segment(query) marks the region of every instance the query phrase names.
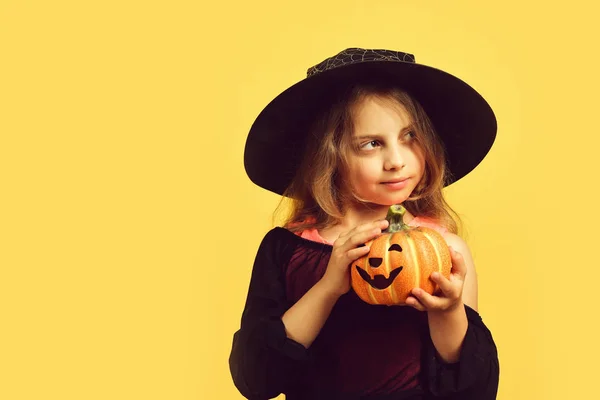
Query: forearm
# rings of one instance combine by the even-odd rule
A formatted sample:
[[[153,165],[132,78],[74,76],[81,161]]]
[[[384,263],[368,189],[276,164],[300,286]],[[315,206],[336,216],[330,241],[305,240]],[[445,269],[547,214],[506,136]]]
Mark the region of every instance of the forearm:
[[[468,328],[468,322],[463,303],[462,302],[451,310],[445,311],[428,312],[428,320],[431,338],[438,354],[444,362],[449,363],[458,362],[463,342]]]
[[[332,309],[340,295],[333,294],[320,280],[295,304],[282,316],[282,320],[285,326],[287,337],[301,344],[307,348],[313,343],[330,314]]]

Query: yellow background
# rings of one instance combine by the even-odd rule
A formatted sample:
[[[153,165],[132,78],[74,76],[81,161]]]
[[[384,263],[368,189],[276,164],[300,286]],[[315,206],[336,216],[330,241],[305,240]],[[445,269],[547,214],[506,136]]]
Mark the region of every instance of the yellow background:
[[[388,48],[414,53],[418,62],[441,68],[466,80],[486,97],[497,114],[499,129],[496,144],[480,168],[446,191],[450,202],[464,218],[479,277],[481,315],[494,334],[501,360],[500,400],[594,398],[598,383],[598,241],[599,79],[597,10],[588,2],[507,1],[484,4],[479,1],[262,1],[240,2],[154,1],[0,1],[0,399],[241,399],[229,376],[228,359],[233,332],[238,328],[254,256],[279,198],[251,184],[243,169],[243,148],[249,127],[262,108],[281,91],[304,77],[307,68],[347,47]]]

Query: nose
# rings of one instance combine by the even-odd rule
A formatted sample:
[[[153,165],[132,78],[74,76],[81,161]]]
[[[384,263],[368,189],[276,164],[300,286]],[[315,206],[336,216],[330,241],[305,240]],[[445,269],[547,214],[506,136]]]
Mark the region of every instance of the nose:
[[[369,265],[373,268],[376,268],[380,266],[382,262],[382,258],[369,258],[368,261],[369,261]]]
[[[405,165],[405,159],[399,146],[392,146],[388,148],[385,154],[384,165],[384,170],[395,170],[403,168]]]

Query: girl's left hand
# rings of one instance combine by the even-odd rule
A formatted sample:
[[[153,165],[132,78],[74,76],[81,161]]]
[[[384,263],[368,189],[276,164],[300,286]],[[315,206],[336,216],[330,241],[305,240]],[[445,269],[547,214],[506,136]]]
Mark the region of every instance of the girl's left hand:
[[[411,293],[412,295],[407,298],[406,304],[420,311],[447,311],[452,310],[462,304],[462,295],[465,278],[467,271],[467,267],[461,254],[457,252],[451,247],[449,247],[451,256],[452,264],[451,274],[449,279],[437,272],[432,273],[430,279],[438,285],[438,290],[432,295],[419,288],[414,288]]]

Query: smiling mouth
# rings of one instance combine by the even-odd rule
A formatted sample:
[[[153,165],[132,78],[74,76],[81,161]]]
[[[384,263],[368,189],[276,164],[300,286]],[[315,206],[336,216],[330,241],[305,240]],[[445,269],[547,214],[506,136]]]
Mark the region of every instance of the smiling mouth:
[[[404,179],[388,181],[383,182],[381,183],[387,184],[391,184],[400,183],[405,181],[409,179],[410,178],[404,178]]]
[[[380,274],[374,276],[374,278],[371,278],[368,273],[359,267],[355,266],[360,276],[371,286],[376,289],[380,290],[385,289],[390,286],[398,275],[402,270],[403,268],[402,266],[391,271],[389,278],[385,278],[385,276]]]

